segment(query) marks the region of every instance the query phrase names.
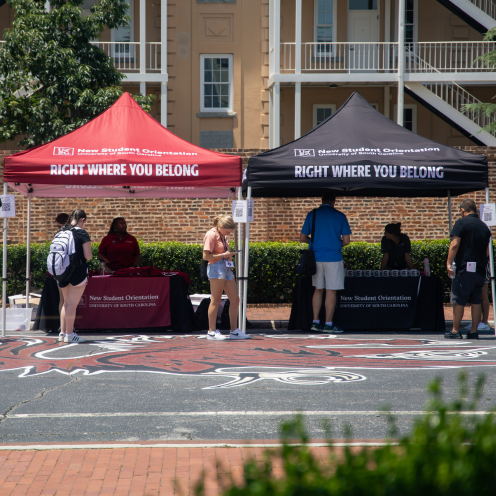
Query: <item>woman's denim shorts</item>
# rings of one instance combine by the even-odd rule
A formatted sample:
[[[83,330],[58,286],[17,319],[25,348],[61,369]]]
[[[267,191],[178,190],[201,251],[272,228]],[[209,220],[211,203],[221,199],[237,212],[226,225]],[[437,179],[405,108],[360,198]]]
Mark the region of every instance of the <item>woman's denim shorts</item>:
[[[234,274],[230,268],[225,265],[225,261],[226,260],[222,259],[207,266],[207,275],[209,279],[222,279],[228,281],[234,280]]]

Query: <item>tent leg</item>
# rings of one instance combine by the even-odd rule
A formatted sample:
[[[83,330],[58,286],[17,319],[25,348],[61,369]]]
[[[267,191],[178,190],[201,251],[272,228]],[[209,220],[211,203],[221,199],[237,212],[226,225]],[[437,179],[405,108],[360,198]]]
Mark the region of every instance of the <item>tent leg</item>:
[[[244,268],[243,291],[243,314],[242,327],[241,331],[245,333],[246,332],[247,298],[248,281],[249,259],[249,241],[250,223],[251,222],[247,221],[246,226],[246,232],[244,244]],[[247,200],[251,199],[251,188],[252,187],[248,186],[247,191]]]
[[[31,276],[30,269],[30,232],[31,210],[31,197],[28,192],[27,205],[27,233],[26,246],[27,244],[26,253],[26,308],[30,308],[30,300],[29,296],[30,292],[30,274]]]
[[[494,261],[492,245],[492,235],[489,242],[489,255],[491,283],[493,313],[494,315],[494,304],[496,290],[495,292],[495,285],[496,287],[494,276],[495,272],[494,267]],[[487,187],[485,191],[486,191],[486,203],[490,203],[489,191],[489,187]],[[495,335],[496,333],[496,328],[495,330]]]
[[[6,329],[6,310],[7,288],[7,219],[5,216],[3,219],[3,256],[2,279],[2,337],[5,337]],[[3,195],[7,195],[7,183],[4,183]]]
[[[449,189],[448,192],[448,204],[449,222],[449,231],[448,236],[452,235],[451,234],[452,228],[452,208],[451,193]]]
[[[237,257],[236,266],[236,274],[238,279],[237,283],[239,299],[238,318],[238,325],[240,325],[243,320],[242,289],[242,279],[240,279],[243,275],[243,241],[242,224],[237,222],[237,245],[236,250],[241,250]],[[242,200],[242,188],[238,186],[238,200]]]

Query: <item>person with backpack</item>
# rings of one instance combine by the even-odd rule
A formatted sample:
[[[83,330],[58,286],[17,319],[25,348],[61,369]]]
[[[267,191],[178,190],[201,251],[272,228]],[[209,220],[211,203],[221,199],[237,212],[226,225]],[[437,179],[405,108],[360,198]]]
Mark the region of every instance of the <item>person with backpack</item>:
[[[217,320],[218,310],[223,292],[227,295],[230,303],[229,307],[230,331],[229,339],[249,339],[250,336],[242,332],[237,326],[239,303],[239,298],[234,274],[232,270],[233,266],[232,258],[237,253],[231,252],[226,237],[234,232],[235,224],[231,216],[221,215],[214,218],[212,228],[204,236],[203,259],[208,261],[207,273],[210,284],[211,298],[208,313],[209,330],[207,334],[207,340],[223,340],[228,339],[217,328]]]
[[[58,340],[67,343],[81,343],[87,341],[74,333],[74,324],[77,307],[84,292],[88,279],[88,268],[87,263],[92,257],[90,236],[83,228],[87,218],[85,211],[77,208],[70,215],[66,225],[57,233],[50,247],[50,252],[47,259],[48,270],[53,275],[62,291],[64,302],[61,312],[61,327]]]
[[[411,243],[409,237],[405,234],[401,232],[401,223],[391,223],[386,225],[384,235],[381,241],[381,252],[384,254],[381,262],[381,270],[391,270],[414,269],[413,262],[411,256]]]

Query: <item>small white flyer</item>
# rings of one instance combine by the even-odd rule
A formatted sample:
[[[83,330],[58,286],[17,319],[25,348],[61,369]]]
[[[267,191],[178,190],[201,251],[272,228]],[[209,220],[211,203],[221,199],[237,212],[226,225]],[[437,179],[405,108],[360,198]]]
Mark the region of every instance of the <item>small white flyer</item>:
[[[232,217],[235,223],[239,223],[254,222],[254,200],[249,200],[233,200],[232,205]]]
[[[15,195],[0,195],[0,217],[15,217]]]
[[[487,204],[480,204],[480,219],[489,226],[496,226],[496,203],[489,203]]]
[[[469,272],[473,273],[476,272],[476,262],[467,262],[466,265],[466,271]]]

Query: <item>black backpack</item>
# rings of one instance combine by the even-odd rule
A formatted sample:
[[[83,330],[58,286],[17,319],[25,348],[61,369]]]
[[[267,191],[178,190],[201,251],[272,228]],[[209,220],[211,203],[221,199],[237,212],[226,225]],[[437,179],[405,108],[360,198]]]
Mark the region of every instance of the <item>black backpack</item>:
[[[201,302],[196,311],[195,315],[199,326],[201,330],[208,330],[209,326],[208,319],[208,309],[210,304],[211,298],[204,298]],[[230,301],[226,299],[221,315],[219,323],[219,318],[217,318],[217,329],[222,330],[230,330],[230,326],[229,311]]]

